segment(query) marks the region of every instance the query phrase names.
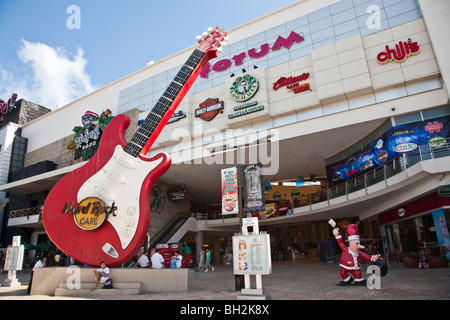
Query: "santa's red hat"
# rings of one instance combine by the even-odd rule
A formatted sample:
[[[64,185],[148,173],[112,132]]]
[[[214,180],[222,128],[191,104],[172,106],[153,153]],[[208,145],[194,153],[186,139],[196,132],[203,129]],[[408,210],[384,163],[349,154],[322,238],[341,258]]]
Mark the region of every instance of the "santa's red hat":
[[[348,239],[349,241],[354,240],[359,241],[360,239],[357,228],[358,227],[354,224],[349,224],[347,227],[346,231],[348,236]]]

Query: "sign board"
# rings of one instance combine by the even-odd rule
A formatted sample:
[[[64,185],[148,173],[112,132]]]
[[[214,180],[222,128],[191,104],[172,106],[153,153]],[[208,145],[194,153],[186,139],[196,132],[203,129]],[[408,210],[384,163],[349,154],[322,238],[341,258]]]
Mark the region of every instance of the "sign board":
[[[221,170],[221,177],[222,199],[222,214],[239,214],[238,190],[237,174],[237,167],[230,168]]]
[[[233,236],[233,266],[235,275],[254,275],[258,274],[265,275],[271,274],[272,270],[271,261],[270,237],[269,234],[253,234],[251,235],[241,235]]]
[[[13,237],[13,242],[11,246],[8,246],[6,254],[5,261],[4,270],[12,271],[13,270],[22,270],[23,266],[24,250],[24,246],[20,244],[20,236],[17,236]]]

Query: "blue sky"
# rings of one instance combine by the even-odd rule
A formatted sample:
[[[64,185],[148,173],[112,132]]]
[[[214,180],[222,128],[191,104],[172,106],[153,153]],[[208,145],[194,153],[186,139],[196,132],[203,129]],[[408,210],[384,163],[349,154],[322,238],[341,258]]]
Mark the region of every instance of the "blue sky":
[[[53,109],[123,77],[145,66],[148,60],[157,61],[196,43],[195,37],[209,27],[218,25],[225,31],[294,2],[294,0],[230,0],[219,2],[200,0],[168,0],[164,1],[140,0],[0,0],[0,99],[7,100],[14,91],[21,98],[38,103]],[[69,9],[73,4],[79,8],[79,13]],[[68,19],[71,26],[80,27],[70,29],[67,24]]]

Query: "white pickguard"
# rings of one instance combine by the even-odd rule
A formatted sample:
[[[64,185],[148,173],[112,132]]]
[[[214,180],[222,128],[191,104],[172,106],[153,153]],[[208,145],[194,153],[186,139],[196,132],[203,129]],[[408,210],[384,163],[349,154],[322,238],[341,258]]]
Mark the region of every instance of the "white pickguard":
[[[123,151],[122,146],[118,145],[115,149],[113,156],[104,167],[82,185],[78,193],[78,202],[89,197],[95,197],[101,199],[107,207],[113,204],[117,207],[116,215],[109,215],[108,220],[112,225],[116,231],[121,241],[122,249],[125,249],[130,243],[135,235],[140,216],[139,205],[140,193],[142,184],[147,175],[162,162],[162,158],[151,162],[141,160],[139,157],[134,157]]]

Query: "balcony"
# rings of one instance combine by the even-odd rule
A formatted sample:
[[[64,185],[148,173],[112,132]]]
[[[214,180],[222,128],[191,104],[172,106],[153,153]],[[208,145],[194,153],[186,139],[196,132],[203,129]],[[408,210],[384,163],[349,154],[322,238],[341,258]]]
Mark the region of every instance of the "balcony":
[[[38,207],[34,207],[17,210],[11,211],[9,215],[8,224],[9,227],[27,227],[34,228],[39,226],[41,217],[42,209],[44,207],[40,206]]]
[[[278,223],[284,220],[291,222],[317,219],[342,218],[355,215],[362,219],[370,218],[401,203],[405,203],[416,197],[421,197],[425,194],[431,193],[443,188],[450,181],[444,181],[442,174],[450,171],[450,139],[447,137],[444,144],[439,147],[432,146],[428,144],[418,146],[419,154],[411,155],[403,153],[389,162],[368,172],[343,183],[307,196],[295,198],[293,202],[294,207],[293,214],[286,216],[271,217],[260,221],[261,224],[267,224]],[[209,214],[203,218],[209,226],[213,226],[236,224],[238,219],[227,219],[217,213],[213,216]]]

